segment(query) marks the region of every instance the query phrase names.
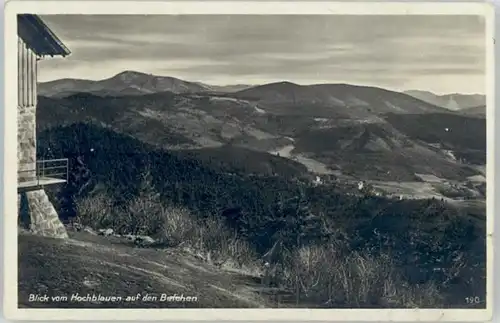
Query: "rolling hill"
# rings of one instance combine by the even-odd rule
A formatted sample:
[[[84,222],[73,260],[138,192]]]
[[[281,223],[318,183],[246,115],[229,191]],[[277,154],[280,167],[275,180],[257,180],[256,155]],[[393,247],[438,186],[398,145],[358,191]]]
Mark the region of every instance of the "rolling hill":
[[[232,93],[244,90],[248,88],[252,87],[252,85],[241,84],[227,85],[213,85],[200,82],[195,82],[205,88],[209,91],[223,93]]]
[[[39,97],[39,109],[37,110],[40,130],[54,125],[69,124],[80,121],[91,122],[108,126],[120,132],[132,135],[146,142],[170,149],[189,148],[220,147],[233,141],[246,141],[251,140],[258,145],[262,140],[265,146],[273,146],[272,140],[282,141],[277,135],[267,131],[274,131],[275,126],[271,126],[264,130],[257,128],[255,124],[262,120],[261,114],[251,105],[246,102],[223,98],[194,95],[179,95],[168,92],[139,96],[102,97],[86,93],[75,94],[65,98],[53,98]]]
[[[363,179],[410,181],[418,180],[416,173],[423,174],[430,174],[443,178],[458,180],[477,174],[475,170],[457,162],[443,151],[421,142],[403,127],[396,128],[390,125],[373,123],[322,129],[312,129],[298,137],[295,143],[295,152],[304,154],[349,175]],[[411,116],[405,120],[417,121]]]
[[[231,145],[214,148],[206,148],[181,151],[182,155],[194,159],[199,160],[207,165],[214,166],[224,169],[230,172],[233,171],[262,176],[279,176],[285,178],[305,178],[307,173],[307,168],[301,163],[269,154],[265,152],[261,152]]]
[[[405,133],[408,137],[420,142],[423,142],[430,146],[446,152],[451,153],[451,157],[455,159],[461,159],[468,163],[478,165],[485,165],[487,148],[486,145],[486,123],[484,118],[469,117],[468,115],[433,114],[425,116],[419,115],[397,115],[393,114],[387,116],[386,119],[393,127]]]
[[[107,79],[96,81],[92,80],[70,79],[62,79],[38,84],[38,94],[50,97],[63,97],[78,93],[91,93],[97,95],[112,95],[116,96],[123,95],[140,95],[168,91],[176,93],[180,93],[201,92],[211,90],[205,86],[198,83],[184,81],[176,78],[170,77],[157,76],[133,71],[125,71]]]
[[[251,87],[240,91],[223,93],[214,92],[215,88],[202,84],[132,72],[124,72],[110,79],[96,82],[79,80],[75,81],[61,80],[59,86],[50,87],[52,97],[39,96],[38,130],[81,122],[103,126],[161,148],[180,150],[204,149],[203,158],[224,156],[225,161],[235,158],[247,166],[250,160],[267,160],[263,163],[255,162],[255,169],[272,173],[276,171],[275,162],[267,153],[280,154],[292,163],[285,166],[286,172],[305,173],[295,164],[300,163],[310,172],[321,173],[341,172],[357,178],[384,180],[415,180],[415,173],[428,174],[451,179],[463,179],[478,173],[469,164],[484,165],[486,157],[486,121],[472,114],[481,108],[471,109],[470,114],[455,112],[424,102],[409,95],[378,88],[340,84],[298,85],[287,81]],[[68,94],[71,88],[87,88],[82,92]]]
[[[315,173],[319,167],[312,166],[304,159],[320,162],[319,168],[340,170],[358,178],[413,180],[416,173],[427,173],[442,177],[455,179],[476,175],[475,171],[460,163],[456,158],[475,164],[485,164],[485,144],[481,145],[476,142],[485,142],[485,119],[471,118],[450,113],[400,114],[372,114],[372,120],[349,117],[331,108],[329,115],[326,110],[322,118],[316,117],[318,109],[296,115],[286,115],[274,113],[264,106],[257,108],[253,102],[242,99],[166,92],[139,96],[102,97],[86,93],[75,94],[64,98],[39,97],[38,126],[41,131],[54,126],[83,122],[108,127],[118,132],[132,136],[145,142],[166,149],[212,149],[232,152],[226,154],[226,160],[244,155],[246,160],[252,160],[251,153],[269,155],[264,153],[278,151],[284,147],[290,147],[290,159],[297,159]],[[474,140],[467,136],[471,133],[478,133]],[[471,129],[466,134],[454,129]],[[444,129],[445,124],[453,130],[447,133]],[[288,109],[296,109],[293,103]]]
[[[101,80],[63,79],[38,84],[38,92],[41,96],[62,98],[79,93],[89,93],[98,96],[136,96],[156,93],[169,92],[178,94],[199,93],[256,102],[273,109],[274,113],[280,112],[296,114],[305,109],[310,110],[315,110],[318,117],[334,113],[328,110],[335,109],[337,115],[347,115],[351,117],[366,118],[378,113],[419,113],[440,112],[447,111],[440,105],[426,100],[422,101],[414,98],[414,91],[408,95],[373,87],[358,86],[346,84],[328,84],[300,85],[289,82],[282,82],[253,86],[241,84],[223,86],[211,85],[198,82],[191,82],[168,76],[159,76],[133,71],[125,71],[106,79]],[[280,110],[284,105],[286,110]]]
[[[486,99],[485,95],[473,94],[470,95],[454,93],[455,94],[437,95],[429,91],[412,90],[406,91],[404,93],[434,105],[446,108],[450,110],[459,110],[466,109],[479,106],[486,104]]]
[[[484,118],[486,117],[486,106],[484,105],[480,106],[468,108],[465,108],[460,110],[460,113],[462,113],[469,116],[474,116]]]
[[[243,99],[260,103],[264,106],[276,107],[289,106],[318,106],[327,107],[340,113],[346,114],[352,117],[369,117],[374,114],[391,113],[431,113],[446,112],[446,110],[404,94],[373,87],[358,86],[346,84],[332,84],[300,85],[288,82],[280,82],[255,87],[236,92],[233,96]],[[291,110],[286,112],[294,113]]]

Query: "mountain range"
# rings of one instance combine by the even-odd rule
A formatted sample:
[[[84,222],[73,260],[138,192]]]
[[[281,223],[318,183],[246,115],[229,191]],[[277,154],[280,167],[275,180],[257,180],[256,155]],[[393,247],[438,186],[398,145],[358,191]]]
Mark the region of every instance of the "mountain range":
[[[38,116],[40,130],[80,122],[86,122],[112,129],[165,149],[197,151],[207,158],[232,159],[231,154],[241,156],[240,160],[252,160],[250,151],[271,153],[255,155],[253,159],[263,161],[263,165],[275,165],[277,161],[272,155],[276,155],[306,166],[308,171],[323,174],[340,173],[355,177],[382,180],[416,180],[416,174],[428,174],[451,179],[462,179],[478,174],[474,165],[484,165],[486,156],[486,123],[478,108],[471,109],[468,114],[454,111],[420,100],[410,95],[379,88],[341,84],[300,85],[289,82],[280,82],[249,87],[244,85],[225,88],[190,82],[170,77],[161,77],[130,71],[126,71],[106,80],[96,81],[64,79],[40,84]],[[290,164],[290,169],[301,170],[297,166]]]
[[[106,79],[100,80],[72,79],[68,78],[39,83],[38,90],[39,95],[50,97],[64,97],[78,93],[89,93],[100,96],[142,95],[169,91],[177,94],[190,93],[237,93],[241,97],[251,97],[256,94],[269,103],[271,101],[283,103],[317,103],[317,102],[340,105],[357,108],[371,104],[371,100],[364,100],[357,97],[352,97],[349,90],[357,87],[347,84],[334,84],[300,85],[289,82],[280,82],[255,86],[246,84],[224,85],[212,85],[200,82],[191,82],[168,76],[159,76],[133,71],[125,71]],[[454,111],[462,110],[470,115],[485,115],[486,99],[484,95],[476,94],[452,94],[438,95],[428,91],[410,90],[403,93],[432,105]],[[359,86],[356,91],[364,91],[369,97],[375,88]]]
[[[446,108],[455,111],[459,110],[479,108],[486,105],[486,99],[485,95],[477,94],[462,94],[454,93],[452,94],[438,95],[428,91],[411,90],[403,92],[416,98],[434,105]]]
[[[159,76],[133,71],[124,71],[112,77],[101,80],[69,79],[69,78],[39,83],[38,88],[38,94],[50,97],[63,97],[78,93],[91,93],[97,95],[119,96],[124,95],[141,95],[169,91],[175,93],[217,92],[235,92],[250,87],[247,85],[234,85],[220,86],[210,85],[199,82],[190,82],[172,77]]]
[[[38,94],[51,97],[62,97],[77,93],[91,93],[97,95],[140,95],[168,91],[176,93],[198,92],[211,90],[210,88],[198,83],[192,82],[188,82],[172,77],[160,77],[148,74],[131,71],[125,71],[110,78],[96,81],[92,80],[74,79],[62,79],[38,84]]]
[[[224,85],[226,86],[212,85],[200,82],[191,82],[172,77],[160,76],[133,71],[125,71],[106,79],[100,80],[70,79],[69,78],[39,83],[38,93],[43,96],[54,97],[62,97],[81,92],[92,93],[98,95],[138,95],[169,91],[176,93],[185,93],[208,92],[231,93],[247,90],[249,96],[252,92],[264,90],[256,86],[246,84]],[[414,90],[408,90],[403,93],[433,105],[451,110],[458,110],[483,106],[487,103],[484,95],[476,94],[458,94],[458,93],[438,95],[428,91]],[[288,98],[298,100],[307,91],[323,95],[330,84],[307,86],[302,86],[289,82],[274,83],[274,89],[267,84],[263,85],[266,89],[273,91],[279,87],[293,94],[293,90],[297,91],[296,98]],[[337,88],[341,91],[348,84],[337,84]],[[350,102],[355,105],[361,102]]]

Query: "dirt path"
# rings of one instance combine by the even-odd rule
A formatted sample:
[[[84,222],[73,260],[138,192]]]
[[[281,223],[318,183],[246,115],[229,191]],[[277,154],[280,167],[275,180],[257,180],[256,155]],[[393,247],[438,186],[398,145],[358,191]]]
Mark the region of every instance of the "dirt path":
[[[75,308],[82,307],[105,308],[153,308],[170,307],[253,308],[266,306],[267,301],[254,291],[259,287],[258,279],[225,271],[200,261],[192,256],[181,254],[178,250],[137,248],[110,241],[103,237],[81,235],[66,241],[46,238],[22,233],[19,237],[19,289],[18,294],[20,307],[38,307]],[[80,301],[75,297],[71,301],[71,296],[80,296],[95,295],[121,297],[121,300]],[[42,302],[30,302],[30,294],[45,295],[49,296],[49,300]],[[160,301],[161,296],[178,296],[177,301],[173,298],[168,301]],[[144,295],[157,296],[157,300],[143,301]],[[67,296],[68,300],[51,300],[51,296]],[[141,295],[137,301],[126,297],[135,297]],[[194,297],[190,301],[186,301],[186,297]],[[185,301],[180,301],[181,294]]]

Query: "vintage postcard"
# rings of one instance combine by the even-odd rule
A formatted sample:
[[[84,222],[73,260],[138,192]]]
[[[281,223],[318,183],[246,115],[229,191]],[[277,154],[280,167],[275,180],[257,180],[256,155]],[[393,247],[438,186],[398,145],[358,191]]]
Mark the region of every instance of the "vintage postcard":
[[[492,312],[493,154],[493,6],[485,3],[211,2],[11,1],[6,4],[5,29],[5,219],[5,312],[9,318],[55,320],[88,319],[161,320],[472,321],[489,321]]]

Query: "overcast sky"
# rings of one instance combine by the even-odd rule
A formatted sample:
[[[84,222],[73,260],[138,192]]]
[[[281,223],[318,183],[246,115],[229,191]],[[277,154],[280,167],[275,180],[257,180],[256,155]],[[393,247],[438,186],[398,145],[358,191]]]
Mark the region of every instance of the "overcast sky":
[[[428,90],[437,93],[485,93],[485,20],[478,16],[280,16],[273,15],[251,16],[216,16],[212,15],[168,16],[123,16],[55,15],[41,17],[73,53],[68,57],[48,59],[40,63],[40,82],[62,78],[105,79],[125,70],[132,70],[164,76],[171,76],[191,81],[200,81],[213,84],[260,84],[285,80],[301,84],[322,83],[346,83],[376,86],[400,91],[411,89]]]

